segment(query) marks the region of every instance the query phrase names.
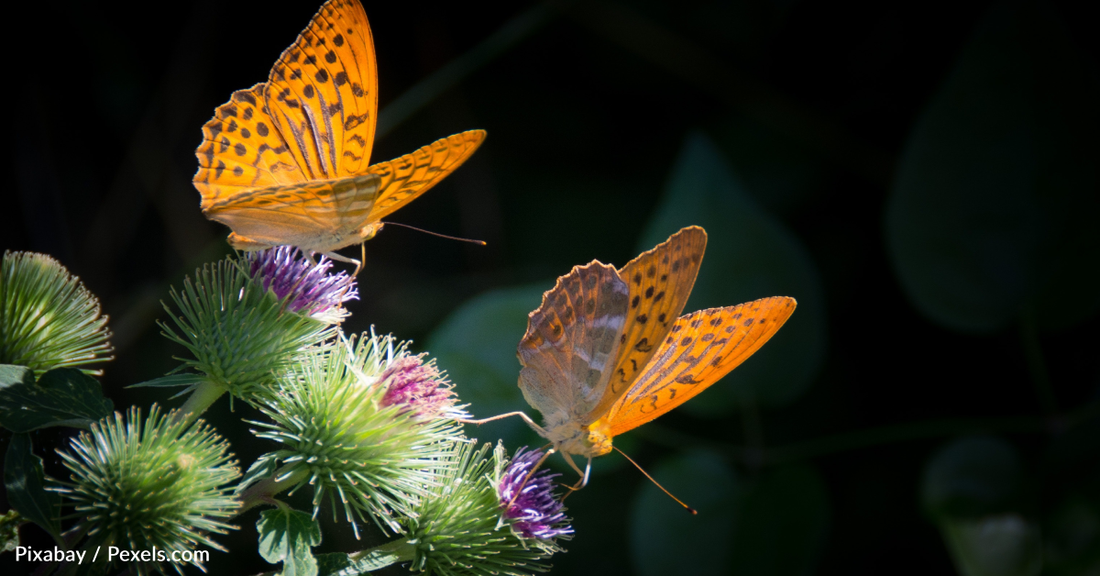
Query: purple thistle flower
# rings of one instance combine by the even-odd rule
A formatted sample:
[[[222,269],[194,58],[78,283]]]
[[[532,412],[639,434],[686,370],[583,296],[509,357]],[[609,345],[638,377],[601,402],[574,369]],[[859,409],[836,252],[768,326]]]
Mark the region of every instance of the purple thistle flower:
[[[336,274],[327,274],[333,263],[322,256],[315,265],[295,247],[280,246],[248,254],[251,275],[262,283],[265,289],[272,291],[280,300],[291,296],[287,306],[288,310],[305,314],[323,321],[338,323],[347,315],[342,306],[343,302],[358,298],[355,279],[342,271]]]
[[[424,363],[422,354],[417,356],[403,355],[394,360],[379,377],[379,381],[386,389],[381,402],[383,406],[402,405],[422,416],[431,417],[439,417],[447,415],[461,417],[464,413],[455,407],[457,398],[446,380],[432,362]]]
[[[547,468],[531,474],[533,469],[544,456],[541,450],[525,451],[525,447],[519,449],[510,463],[506,468],[497,487],[498,494],[505,518],[517,520],[512,526],[522,537],[547,540],[559,537],[571,537],[573,530],[563,512],[564,508],[561,502],[553,493],[554,484],[553,479],[561,474],[553,474]]]

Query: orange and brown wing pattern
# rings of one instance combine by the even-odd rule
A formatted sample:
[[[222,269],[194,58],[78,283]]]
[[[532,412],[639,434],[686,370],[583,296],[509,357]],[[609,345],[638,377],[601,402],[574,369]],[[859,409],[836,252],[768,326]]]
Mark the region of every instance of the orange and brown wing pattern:
[[[485,130],[471,130],[440,139],[411,153],[390,161],[370,166],[369,173],[380,177],[380,189],[370,218],[371,222],[378,221],[407,204],[431,188],[459,167],[471,156],[486,138]]]
[[[775,334],[796,308],[796,300],[788,297],[770,297],[735,306],[707,309],[683,316],[676,321],[660,348],[630,390],[616,403],[602,420],[609,436],[615,436],[648,422],[685,402],[719,380],[750,356]]]
[[[207,217],[230,227],[238,235],[230,237],[230,243],[239,249],[257,249],[275,245],[288,244],[310,250],[326,252],[360,240],[354,233],[368,218],[378,186],[378,177],[373,174],[349,178],[310,182],[245,191],[217,201],[206,210]]]
[[[200,167],[192,180],[202,196],[202,208],[205,212],[213,204],[247,190],[303,182],[305,178],[290,150],[270,118],[264,98],[265,84],[260,83],[249,89],[234,92],[229,101],[216,109],[214,117],[203,126],[203,140],[196,152]]]
[[[628,389],[659,348],[666,335],[686,304],[693,286],[705,251],[707,236],[702,227],[693,226],[682,229],[654,248],[638,256],[619,270],[619,275],[629,288],[629,307],[620,339],[621,343],[604,397],[593,410],[590,420],[594,420],[604,413]]]
[[[365,12],[357,0],[331,0],[323,5],[293,45],[285,50],[270,72],[266,92],[271,117],[289,146],[291,153],[309,180],[329,179],[360,174],[366,171],[373,142],[377,108],[377,68],[370,29]]]
[[[518,346],[518,356],[524,367],[520,372],[519,386],[529,404],[541,412],[548,428],[573,420],[589,411],[602,395],[601,387],[606,385],[605,371],[614,357],[627,308],[627,289],[612,266],[594,261],[584,266],[577,266],[568,274],[559,278],[555,286],[544,294],[541,306],[529,315],[528,330]]]

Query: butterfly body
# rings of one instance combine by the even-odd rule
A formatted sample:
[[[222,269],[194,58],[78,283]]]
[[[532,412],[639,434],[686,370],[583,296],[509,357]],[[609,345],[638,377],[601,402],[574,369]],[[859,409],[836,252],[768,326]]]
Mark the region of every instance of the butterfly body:
[[[708,309],[680,316],[692,288],[705,250],[706,235],[701,227],[687,227],[618,270],[597,261],[573,269],[544,294],[542,305],[529,315],[528,329],[517,350],[522,365],[518,384],[526,400],[543,415],[543,425],[534,428],[561,452],[592,458],[612,451],[612,438],[662,415],[712,385],[763,345],[789,317],[797,303],[790,297],[771,297],[735,306]]]
[[[328,0],[272,68],[267,81],[235,92],[203,127],[204,140],[195,152],[200,166],[192,181],[202,196],[201,207],[205,216],[231,227],[230,244],[241,250],[257,250],[279,245],[291,245],[342,260],[334,251],[369,239],[382,228],[381,220],[431,188],[463,163],[485,139],[485,131],[473,130],[444,138],[391,161],[369,165],[377,118],[377,66],[369,24],[359,0]]]

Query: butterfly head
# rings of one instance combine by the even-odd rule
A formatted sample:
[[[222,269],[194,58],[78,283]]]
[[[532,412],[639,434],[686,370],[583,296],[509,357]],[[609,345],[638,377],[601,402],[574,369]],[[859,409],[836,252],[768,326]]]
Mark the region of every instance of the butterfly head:
[[[384,223],[379,221],[377,222],[373,222],[362,227],[356,230],[355,234],[359,237],[362,242],[372,239],[384,227]]]
[[[582,426],[570,420],[558,426],[547,428],[549,439],[554,442],[556,449],[562,452],[590,458],[604,455],[612,451],[612,438],[607,433],[606,427],[598,423],[587,426]]]

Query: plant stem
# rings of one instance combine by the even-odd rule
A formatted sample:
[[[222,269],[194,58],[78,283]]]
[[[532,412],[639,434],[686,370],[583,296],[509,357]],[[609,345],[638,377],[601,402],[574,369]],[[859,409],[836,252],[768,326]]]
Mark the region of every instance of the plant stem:
[[[386,543],[370,549],[354,553],[349,555],[356,569],[360,571],[372,571],[396,564],[413,561],[417,546],[417,542],[407,537]]]
[[[276,481],[277,473],[254,484],[241,494],[242,505],[238,512],[238,515],[262,503],[269,502],[273,496],[296,484],[308,473],[304,469]]]
[[[208,380],[205,380],[197,386],[173,418],[176,422],[182,420],[188,423],[193,422],[222,395],[226,392],[225,388]]]

